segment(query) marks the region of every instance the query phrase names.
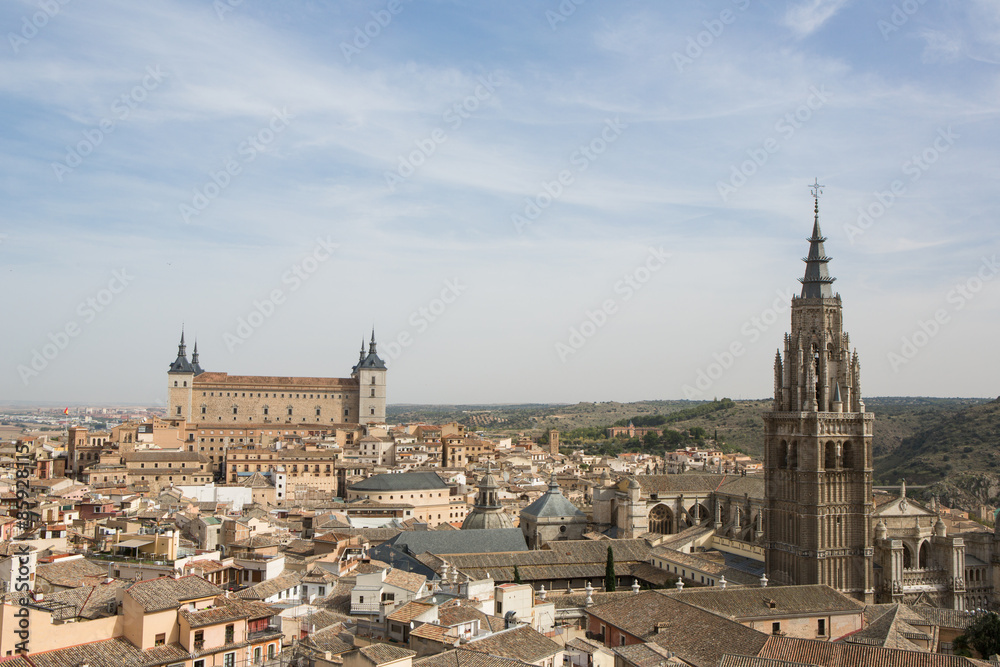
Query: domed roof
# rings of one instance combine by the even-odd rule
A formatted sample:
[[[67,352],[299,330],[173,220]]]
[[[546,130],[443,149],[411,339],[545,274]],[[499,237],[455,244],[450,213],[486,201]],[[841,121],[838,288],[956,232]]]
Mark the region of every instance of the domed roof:
[[[486,471],[479,481],[479,491],[473,509],[466,517],[462,525],[462,529],[493,529],[514,528],[512,517],[503,510],[497,491],[499,487],[497,480],[492,473],[492,466],[488,461]]]
[[[520,514],[539,518],[560,517],[580,517],[587,516],[562,494],[554,475],[552,475],[547,492],[522,510]]]
[[[501,508],[495,509],[486,509],[476,507],[466,517],[462,524],[462,530],[475,529],[507,529],[514,528],[512,517]]]

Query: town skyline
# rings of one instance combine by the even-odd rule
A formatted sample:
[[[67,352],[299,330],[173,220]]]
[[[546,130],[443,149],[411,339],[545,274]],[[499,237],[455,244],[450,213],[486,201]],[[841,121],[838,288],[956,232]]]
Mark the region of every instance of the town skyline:
[[[1000,13],[987,1],[947,7],[928,3],[901,15],[892,3],[727,1],[688,7],[552,3],[496,9],[469,4],[290,3],[281,10],[226,0],[212,4],[177,1],[150,7],[108,2],[87,11],[67,2],[36,21],[37,4],[21,1],[0,7],[0,22],[9,28],[3,95],[6,209],[0,220],[0,257],[6,266],[7,361],[0,376],[0,401],[157,404],[182,325],[207,370],[252,375],[346,377],[373,328],[389,369],[388,404],[544,403],[769,397],[769,368],[786,332],[814,214],[809,183],[825,185],[819,216],[851,339],[864,364],[863,390],[870,396],[995,396],[1000,357],[986,354],[998,325],[996,238],[989,212],[997,143],[995,85]]]

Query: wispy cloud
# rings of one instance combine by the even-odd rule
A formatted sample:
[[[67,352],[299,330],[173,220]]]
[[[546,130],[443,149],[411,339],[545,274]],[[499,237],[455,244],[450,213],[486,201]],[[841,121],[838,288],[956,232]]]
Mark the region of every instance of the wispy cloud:
[[[806,37],[822,27],[825,23],[850,3],[851,0],[800,0],[791,4],[784,15],[783,24],[790,29],[800,38]]]

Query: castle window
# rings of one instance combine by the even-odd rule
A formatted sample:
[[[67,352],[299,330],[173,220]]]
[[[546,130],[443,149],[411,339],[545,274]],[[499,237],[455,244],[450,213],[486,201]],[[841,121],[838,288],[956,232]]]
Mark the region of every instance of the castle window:
[[[207,406],[206,405],[202,405],[201,408],[201,414],[206,414],[207,410]]]
[[[187,387],[187,381],[183,381],[183,386],[186,387]]]
[[[178,386],[178,382],[176,381],[174,381],[174,387],[177,387]]]
[[[289,406],[288,408],[287,406],[287,415],[290,416],[293,414],[293,408]]]
[[[237,406],[233,406],[232,410],[232,414],[236,415],[237,413],[238,415],[238,408]]]
[[[853,456],[853,449],[850,442],[845,442],[842,447],[842,467],[845,469],[851,469],[854,467]]]
[[[374,408],[370,408],[370,413],[371,415],[375,415],[375,410]]]
[[[268,406],[264,406],[263,409],[263,413],[266,417],[269,413],[269,408]]]
[[[836,446],[832,441],[826,443],[825,450],[824,467],[828,470],[832,470],[836,468]]]
[[[374,385],[376,384],[376,378],[373,376],[371,379],[371,384]]]
[[[177,406],[176,409],[176,414],[178,415],[182,415],[181,406]]]

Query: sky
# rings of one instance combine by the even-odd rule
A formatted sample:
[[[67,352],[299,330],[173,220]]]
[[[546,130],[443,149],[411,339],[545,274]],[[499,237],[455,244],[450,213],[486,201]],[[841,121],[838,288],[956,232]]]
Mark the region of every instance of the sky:
[[[820,220],[848,331],[862,361],[862,390],[869,396],[997,396],[1000,376],[996,196],[1000,147],[1000,5],[990,0],[712,0],[687,2],[364,0],[160,0],[8,0],[0,5],[0,189],[0,307],[6,319],[0,368],[0,400],[161,405],[181,329],[206,369],[234,374],[347,377],[372,329],[388,365],[388,403],[496,403],[765,398],[773,393],[773,358],[786,333],[813,222],[812,184],[821,185]]]

